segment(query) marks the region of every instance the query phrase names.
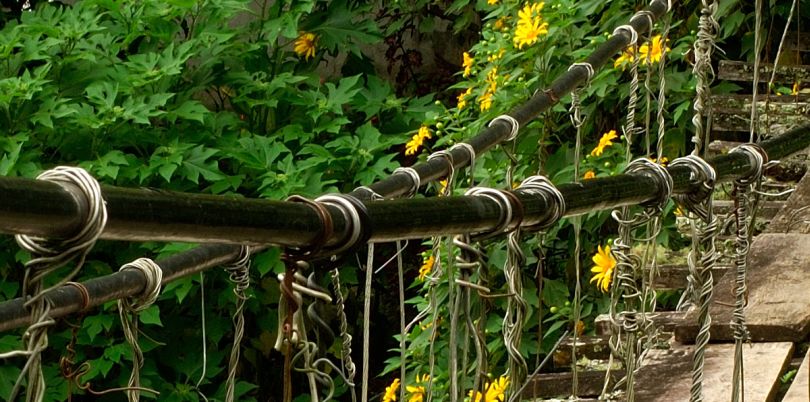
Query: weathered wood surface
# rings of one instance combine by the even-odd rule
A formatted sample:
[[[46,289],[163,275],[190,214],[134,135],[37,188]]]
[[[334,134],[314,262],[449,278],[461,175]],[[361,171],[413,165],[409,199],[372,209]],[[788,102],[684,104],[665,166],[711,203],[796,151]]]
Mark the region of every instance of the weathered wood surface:
[[[807,353],[787,392],[781,402],[806,402],[810,401],[810,353]]]
[[[736,61],[720,60],[717,79],[722,80],[748,82],[753,81],[754,75],[754,67],[752,63]],[[781,65],[776,68],[775,82],[783,84],[792,84],[795,82],[810,82],[810,66],[802,65]],[[774,68],[772,64],[763,63],[760,67],[760,71],[759,82],[765,83],[769,82]]]
[[[610,351],[608,342],[609,336],[579,336],[577,342],[577,359],[584,357],[591,359],[608,359],[610,355]],[[555,367],[560,368],[570,368],[572,363],[573,343],[573,338],[569,336],[561,342],[553,356],[553,362]]]
[[[675,345],[670,350],[654,350],[649,353],[636,379],[636,402],[677,402],[689,400],[691,383],[692,353],[693,346]],[[745,384],[745,402],[767,402],[772,401],[778,388],[780,374],[789,362],[793,347],[792,342],[782,343],[754,343],[745,346],[744,352]],[[728,402],[731,398],[731,381],[733,369],[734,344],[711,344],[706,348],[703,390],[704,402]]]
[[[810,280],[810,236],[799,234],[788,234],[767,233],[757,236],[753,242],[749,256],[748,287],[748,304],[745,311],[747,327],[753,341],[791,341],[795,342],[803,340],[810,331],[810,292],[807,285]],[[733,271],[721,279],[715,287],[714,300],[710,310],[713,321],[711,331],[712,341],[733,341],[733,332],[730,325],[734,301],[734,285],[735,275]],[[693,341],[697,332],[697,311],[690,311],[682,325],[675,328],[675,336],[678,341],[686,343]]]
[[[522,393],[522,398],[531,400],[538,398],[565,398],[571,395],[572,387],[572,372],[564,372],[562,373],[546,373],[537,375],[532,378]],[[583,371],[578,374],[578,393],[580,397],[596,397],[601,393],[606,375],[606,371]],[[612,370],[611,375],[612,383],[616,382],[624,376],[624,370]]]
[[[660,311],[648,315],[649,319],[653,321],[655,327],[659,329],[662,332],[673,332],[678,326],[682,326],[687,315],[687,312],[667,311]],[[610,317],[606,314],[601,314],[595,320],[595,331],[597,335],[608,337],[610,334]]]
[[[805,175],[797,185],[794,192],[786,202],[784,207],[780,211],[771,221],[765,232],[772,233],[795,233],[806,234],[810,233],[810,175]]]

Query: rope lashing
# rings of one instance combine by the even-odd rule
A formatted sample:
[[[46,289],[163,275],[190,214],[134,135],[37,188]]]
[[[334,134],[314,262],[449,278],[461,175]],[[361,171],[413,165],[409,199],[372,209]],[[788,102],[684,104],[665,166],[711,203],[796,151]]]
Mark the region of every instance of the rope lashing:
[[[384,197],[369,187],[367,186],[358,186],[351,192],[356,193],[365,192],[366,196],[362,197],[362,199],[372,199],[374,200],[383,199]]]
[[[441,158],[447,163],[448,167],[448,172],[446,177],[447,182],[447,186],[444,187],[442,195],[446,196],[452,194],[452,188],[451,184],[454,180],[455,174],[455,162],[451,153],[450,150],[441,150],[433,153],[428,156],[427,161],[431,161],[433,159]]]
[[[519,192],[542,197],[551,212],[548,218],[545,220],[529,226],[524,225],[521,229],[524,231],[542,231],[555,224],[565,215],[566,209],[566,205],[565,200],[562,194],[551,182],[546,176],[536,175],[525,178],[517,189]]]
[[[473,187],[464,194],[467,196],[475,196],[487,198],[496,202],[499,206],[500,216],[498,224],[492,229],[488,231],[474,234],[474,240],[480,240],[501,234],[513,229],[520,224],[523,218],[523,206],[515,196],[509,192],[486,187]]]
[[[234,284],[233,292],[236,298],[236,308],[232,318],[234,329],[234,338],[229,358],[228,373],[226,381],[226,389],[225,402],[233,402],[235,397],[236,373],[240,357],[241,348],[241,344],[244,334],[245,321],[244,316],[244,312],[245,304],[248,298],[246,291],[250,285],[250,265],[251,251],[249,246],[242,246],[239,255],[235,261],[225,266],[224,269],[228,272],[230,281]]]
[[[48,328],[55,323],[49,316],[50,303],[43,298],[44,294],[71,281],[83,265],[87,254],[101,234],[107,222],[107,213],[99,184],[88,172],[81,168],[60,166],[40,174],[37,179],[55,183],[80,197],[86,212],[81,228],[77,233],[64,239],[49,239],[17,234],[15,238],[20,247],[31,253],[33,258],[25,264],[25,272],[23,287],[24,306],[29,310],[32,317],[32,323],[25,331],[23,337],[26,347],[24,353],[12,352],[0,356],[0,358],[22,355],[28,356],[25,368],[17,379],[8,400],[15,400],[21,386],[23,377],[27,375],[28,379],[26,398],[27,402],[42,401],[46,387],[41,364],[41,352],[48,347]],[[44,279],[72,260],[77,260],[76,265],[71,271],[48,288],[44,288]]]
[[[751,191],[751,186],[759,180],[763,172],[763,167],[768,161],[768,157],[762,148],[755,144],[743,144],[729,151],[735,153],[745,153],[751,162],[752,168],[748,175],[738,179],[734,182],[736,233],[734,262],[735,268],[735,301],[731,324],[735,341],[735,349],[734,368],[732,380],[732,402],[744,400],[744,377],[743,344],[750,336],[746,326],[744,311],[747,300],[747,286],[746,282],[747,268],[747,257],[750,251],[749,236],[749,224],[748,219],[750,214],[748,197]]]
[[[640,205],[648,209],[652,208],[660,212],[665,206],[672,194],[674,186],[673,180],[667,169],[661,165],[654,162],[646,158],[641,158],[635,160],[629,164],[624,173],[633,174],[642,174],[654,179],[656,186],[659,190],[657,196],[651,200]]]
[[[631,23],[637,19],[638,18],[646,18],[648,22],[648,26],[649,26],[651,30],[654,25],[655,17],[653,13],[649,10],[641,10],[632,16],[630,20]]]
[[[614,29],[613,35],[618,35],[624,32],[628,33],[630,35],[630,39],[628,45],[633,46],[637,44],[639,36],[635,28],[631,25],[622,25]]]
[[[488,127],[492,127],[496,122],[502,121],[510,125],[510,134],[502,142],[508,142],[512,141],[516,139],[519,131],[519,122],[513,117],[507,114],[503,114],[494,118],[489,122]]]
[[[343,243],[335,247],[323,250],[322,253],[334,261],[336,257],[356,248],[366,242],[370,236],[368,211],[362,201],[350,195],[344,194],[329,194],[316,198],[315,202],[333,206],[338,208],[344,217],[347,224],[345,237],[346,239]]]
[[[128,384],[129,388],[140,387],[140,370],[143,365],[143,354],[138,342],[138,314],[148,308],[156,301],[160,294],[163,271],[153,260],[146,258],[140,258],[122,266],[118,271],[135,270],[141,272],[145,279],[145,285],[141,294],[130,298],[119,299],[118,304],[119,314],[125,337],[133,352],[133,369]],[[140,390],[127,390],[127,397],[130,402],[138,402],[140,397]],[[159,395],[157,391],[149,390],[149,392]]]
[[[405,197],[411,197],[415,195],[418,191],[421,186],[421,179],[419,174],[414,168],[408,167],[401,167],[394,170],[393,175],[401,174],[406,175],[411,179],[412,184],[410,188],[406,193]]]
[[[679,306],[688,303],[698,307],[698,333],[696,337],[693,357],[692,382],[690,393],[690,402],[699,402],[703,400],[703,387],[705,356],[705,350],[710,339],[711,317],[709,310],[713,294],[713,270],[718,256],[715,247],[715,242],[718,231],[718,220],[712,213],[712,197],[716,180],[716,172],[706,161],[694,154],[673,160],[670,167],[685,166],[691,170],[691,180],[701,183],[698,188],[686,194],[673,197],[684,210],[696,214],[702,221],[698,222],[690,215],[693,235],[692,246],[687,259],[689,267],[688,285]]]

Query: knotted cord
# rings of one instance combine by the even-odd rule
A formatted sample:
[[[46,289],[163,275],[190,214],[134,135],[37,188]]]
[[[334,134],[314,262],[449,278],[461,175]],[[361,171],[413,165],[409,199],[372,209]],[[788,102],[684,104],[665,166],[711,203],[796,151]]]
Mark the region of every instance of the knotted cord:
[[[736,268],[735,273],[735,301],[731,324],[735,341],[735,347],[734,368],[732,382],[732,402],[744,401],[744,376],[743,343],[749,340],[749,334],[745,321],[744,309],[747,302],[747,286],[746,282],[747,266],[747,258],[750,250],[748,218],[751,188],[760,178],[763,172],[763,167],[767,162],[767,157],[762,149],[754,144],[742,144],[729,152],[741,152],[747,154],[752,163],[753,169],[749,175],[734,181],[734,212],[736,224],[736,231],[734,264]]]
[[[80,231],[67,239],[52,240],[24,235],[16,235],[15,239],[22,248],[31,253],[33,258],[25,264],[25,273],[23,283],[24,306],[28,309],[32,318],[32,323],[23,334],[23,340],[26,345],[26,351],[14,351],[0,355],[0,359],[16,356],[27,356],[27,361],[10,394],[9,400],[15,400],[24,376],[28,377],[26,396],[26,401],[30,402],[41,401],[45,391],[45,382],[42,370],[41,354],[48,346],[48,328],[56,323],[49,316],[51,303],[42,296],[48,292],[70,282],[83,266],[86,256],[102,232],[107,220],[107,215],[99,184],[91,175],[81,168],[71,167],[57,167],[40,174],[37,179],[57,183],[68,191],[78,189],[87,213]],[[44,280],[72,260],[77,260],[75,267],[50,287],[44,288]]]
[[[143,274],[146,284],[141,294],[134,297],[119,299],[118,304],[119,314],[125,338],[132,349],[133,357],[133,369],[128,384],[128,388],[135,388],[140,387],[140,370],[143,365],[143,354],[138,342],[138,319],[139,313],[147,309],[156,301],[160,294],[163,270],[155,262],[147,258],[140,258],[122,266],[119,271],[130,269],[137,270]],[[130,389],[127,393],[128,401],[133,402],[139,401],[140,389]],[[149,392],[159,395],[157,391],[149,390]]]

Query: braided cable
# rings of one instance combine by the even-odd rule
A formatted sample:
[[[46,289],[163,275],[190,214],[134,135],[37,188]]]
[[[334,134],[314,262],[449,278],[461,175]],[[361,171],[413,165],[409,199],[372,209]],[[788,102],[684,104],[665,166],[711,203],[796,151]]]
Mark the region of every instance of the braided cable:
[[[250,285],[250,260],[251,252],[249,246],[242,246],[238,258],[230,264],[223,267],[229,275],[229,279],[234,285],[233,292],[236,298],[236,307],[232,318],[234,329],[234,338],[229,358],[228,373],[226,381],[226,389],[225,402],[233,402],[235,397],[236,373],[239,363],[241,348],[241,343],[244,336],[245,319],[244,314],[245,305],[248,298],[246,292]]]
[[[715,17],[717,13],[718,5],[714,0],[702,0],[702,7],[698,25],[697,39],[694,44],[695,63],[693,69],[693,73],[696,78],[696,95],[693,106],[694,113],[692,122],[695,127],[695,134],[692,140],[695,146],[691,155],[701,156],[707,140],[706,111],[710,101],[711,91],[710,86],[714,79],[714,71],[711,63],[713,51],[715,47],[715,39],[720,27]]]
[[[626,141],[626,159],[629,163],[632,155],[631,149],[637,130],[635,119],[638,100],[639,82],[639,74],[638,72],[641,59],[638,55],[639,51],[638,45],[633,43],[633,61],[631,65],[631,80],[629,88],[629,97],[627,109],[626,121],[623,127],[623,131]]]
[[[666,106],[666,76],[665,72],[667,53],[667,44],[671,18],[668,18],[664,24],[661,36],[661,58],[659,64],[659,90],[657,102],[657,111],[656,118],[658,127],[656,149],[656,156],[660,163],[663,159],[664,145],[664,140],[666,132],[665,112]]]
[[[760,75],[760,71],[762,39],[762,0],[755,0],[755,25],[754,34],[755,38],[754,45],[754,52],[755,56],[752,89],[752,104],[751,109],[750,132],[749,143],[758,142],[759,115],[757,105],[758,91]]]
[[[145,278],[146,284],[141,294],[137,296],[118,300],[118,310],[125,338],[133,353],[133,367],[128,384],[130,388],[140,387],[140,370],[143,365],[143,354],[138,342],[138,314],[152,305],[160,295],[163,270],[153,260],[146,258],[140,258],[122,266],[119,271],[131,269],[140,271]],[[126,391],[129,402],[139,402],[140,392],[139,388]],[[156,391],[151,391],[157,395]]]

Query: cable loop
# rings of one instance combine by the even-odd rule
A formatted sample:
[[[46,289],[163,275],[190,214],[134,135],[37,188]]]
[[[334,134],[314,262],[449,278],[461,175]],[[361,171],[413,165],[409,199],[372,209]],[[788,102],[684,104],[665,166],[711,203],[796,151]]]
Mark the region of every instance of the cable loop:
[[[354,193],[359,193],[360,191],[364,191],[368,194],[367,195],[366,197],[362,197],[360,198],[367,199],[376,200],[380,200],[384,199],[384,197],[369,187],[367,186],[360,186],[351,191]]]
[[[432,159],[441,158],[447,163],[448,167],[448,175],[447,173],[448,182],[453,181],[451,180],[455,175],[455,164],[454,159],[451,153],[447,150],[441,150],[433,153],[428,156],[427,161],[431,161]]]
[[[20,246],[30,252],[41,256],[31,260],[30,266],[35,269],[41,269],[50,266],[60,266],[75,258],[86,254],[102,233],[107,221],[107,213],[99,184],[84,168],[60,166],[40,174],[37,179],[55,183],[70,191],[75,187],[80,190],[87,213],[81,230],[70,238],[56,240],[24,235],[15,235],[16,240]]]
[[[70,281],[65,283],[65,286],[69,286],[75,288],[80,294],[82,299],[82,303],[79,311],[82,311],[88,308],[90,304],[90,297],[88,289],[82,283]]]
[[[303,203],[315,211],[319,218],[321,225],[321,229],[311,245],[294,250],[289,247],[285,249],[283,258],[304,259],[312,256],[318,254],[335,232],[331,215],[324,205],[301,196],[294,195],[287,198],[289,202]]]
[[[367,209],[363,203],[358,199],[352,196],[344,194],[328,194],[315,199],[315,203],[320,203],[337,207],[343,215],[346,222],[346,241],[334,248],[324,251],[325,255],[332,258],[343,253],[348,250],[352,249],[359,244],[366,241],[370,236],[370,232],[364,229],[369,228],[369,221]]]
[[[712,166],[703,159],[696,155],[687,155],[687,156],[675,159],[670,163],[670,167],[685,166],[691,170],[691,180],[696,180],[700,182],[701,186],[698,190],[687,194],[674,195],[673,197],[677,202],[693,212],[697,213],[699,217],[705,221],[709,221],[709,211],[706,211],[701,205],[710,199],[715,187],[716,179],[716,172]]]
[[[618,35],[622,31],[628,32],[631,37],[628,45],[636,45],[638,41],[638,33],[632,25],[622,25],[613,30],[613,35]]]
[[[408,167],[401,167],[394,170],[393,174],[399,174],[399,173],[407,175],[411,178],[412,186],[407,193],[407,197],[413,197],[418,191],[421,186],[421,180],[420,176],[414,168]]]
[[[750,160],[753,166],[753,169],[751,173],[737,180],[741,184],[751,184],[760,178],[763,173],[765,165],[769,163],[769,159],[765,150],[757,144],[752,143],[748,143],[737,146],[730,151],[730,153],[735,152],[740,152],[748,154]]]
[[[510,133],[508,137],[504,139],[504,143],[505,142],[513,141],[517,137],[519,129],[519,124],[517,120],[513,117],[505,114],[493,118],[488,125],[488,127],[492,127],[497,121],[504,121],[510,125]]]
[[[469,155],[471,165],[475,160],[477,156],[474,147],[468,143],[464,142],[460,142],[455,144],[449,148],[448,152],[453,152],[455,149],[460,148],[464,149]]]
[[[138,295],[127,298],[119,299],[120,306],[122,306],[124,310],[135,313],[145,310],[149,307],[156,301],[160,294],[163,274],[161,267],[152,260],[148,258],[140,258],[120,267],[119,271],[130,270],[136,270],[142,273],[146,281],[143,291]]]
[[[652,30],[654,23],[655,17],[653,13],[649,10],[641,10],[636,13],[630,20],[631,24],[636,18],[644,17],[642,18],[647,18],[649,25],[649,29]]]
[[[581,68],[585,68],[587,76],[587,80],[585,86],[589,85],[592,79],[595,74],[595,70],[591,63],[587,62],[577,62],[568,67],[568,71],[572,71],[573,69],[578,67]]]
[[[546,220],[530,226],[525,226],[521,229],[528,231],[541,231],[551,226],[557,222],[564,216],[566,209],[565,200],[561,192],[553,185],[549,179],[543,176],[538,175],[531,176],[524,180],[518,188],[522,192],[543,197],[546,203],[552,210],[550,216]]]
[[[639,173],[653,178],[656,182],[659,192],[659,197],[641,205],[645,207],[653,207],[662,210],[671,196],[674,185],[673,180],[667,169],[660,165],[646,158],[640,158],[630,162],[624,173]]]
[[[513,222],[514,211],[512,203],[509,196],[505,195],[504,191],[486,187],[472,187],[464,194],[467,196],[479,196],[488,198],[496,202],[500,208],[500,213],[499,222],[497,226],[491,230],[484,232],[475,234],[476,240],[480,240],[506,232],[509,229]]]

